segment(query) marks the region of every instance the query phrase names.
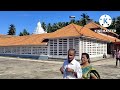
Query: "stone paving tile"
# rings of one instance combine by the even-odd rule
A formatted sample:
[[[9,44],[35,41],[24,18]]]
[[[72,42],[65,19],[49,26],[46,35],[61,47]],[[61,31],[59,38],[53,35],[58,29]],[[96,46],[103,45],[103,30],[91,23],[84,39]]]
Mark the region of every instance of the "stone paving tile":
[[[63,63],[62,61],[56,61],[58,60],[52,61],[35,60],[27,59],[14,58],[6,57],[0,57],[0,79],[62,79],[62,75],[59,70],[59,69]],[[94,62],[90,63],[97,69],[101,76],[101,79],[120,79],[120,67],[115,67],[115,59],[110,58],[110,59],[101,60],[101,61]]]

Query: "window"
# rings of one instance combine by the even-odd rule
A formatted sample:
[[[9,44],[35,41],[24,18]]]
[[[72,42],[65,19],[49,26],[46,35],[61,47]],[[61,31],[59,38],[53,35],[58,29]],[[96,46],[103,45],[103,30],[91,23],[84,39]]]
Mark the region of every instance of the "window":
[[[4,53],[4,48],[2,47],[0,47],[0,53]]]
[[[32,54],[41,55],[47,55],[47,46],[36,46],[32,48],[33,52],[32,50]],[[51,50],[51,52],[52,52],[52,51]]]
[[[22,47],[21,50],[21,54],[31,54],[31,47]]]
[[[11,47],[5,47],[5,52],[6,54],[10,54],[11,52]]]
[[[66,38],[62,39],[54,39],[49,41],[50,45],[50,55],[56,55],[60,56],[58,55],[62,56],[66,56],[69,48],[72,48],[76,50],[76,54],[78,57],[79,53],[79,38],[72,38],[64,39]],[[52,43],[51,44],[51,42],[52,42]]]

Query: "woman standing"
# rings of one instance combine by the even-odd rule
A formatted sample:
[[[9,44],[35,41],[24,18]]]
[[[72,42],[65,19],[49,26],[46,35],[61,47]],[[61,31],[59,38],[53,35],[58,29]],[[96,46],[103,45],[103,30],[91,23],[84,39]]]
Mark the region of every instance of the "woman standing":
[[[98,72],[90,65],[90,61],[89,54],[85,53],[82,53],[81,61],[82,73],[82,78],[85,79],[100,79],[100,76]]]

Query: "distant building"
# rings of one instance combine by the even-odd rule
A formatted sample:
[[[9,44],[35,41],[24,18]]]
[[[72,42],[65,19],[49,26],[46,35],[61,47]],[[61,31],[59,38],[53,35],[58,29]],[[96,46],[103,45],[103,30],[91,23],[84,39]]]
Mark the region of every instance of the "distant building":
[[[0,55],[9,56],[29,57],[34,58],[40,59],[57,58],[67,58],[67,53],[69,48],[74,48],[76,51],[76,59],[81,59],[81,54],[84,52],[88,53],[90,56],[90,58],[96,58],[103,57],[104,54],[108,55],[107,54],[107,49],[110,49],[108,48],[107,47],[107,43],[115,42],[113,41],[115,40],[106,35],[100,34],[93,31],[89,28],[85,26],[85,27],[80,26],[75,24],[71,24],[67,26],[57,30],[55,32],[49,33],[44,33],[43,31],[39,34],[35,34],[26,36],[22,36],[6,37],[7,38],[0,37]],[[40,23],[37,24],[39,28],[36,29],[36,32],[40,32],[39,29],[41,25],[40,26]],[[120,42],[119,38],[118,40],[117,38],[116,40]]]

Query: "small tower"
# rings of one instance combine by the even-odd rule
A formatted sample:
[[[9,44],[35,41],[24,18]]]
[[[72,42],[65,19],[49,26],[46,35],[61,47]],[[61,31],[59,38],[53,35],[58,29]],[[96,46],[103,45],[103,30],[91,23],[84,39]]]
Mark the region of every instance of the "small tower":
[[[39,34],[46,33],[42,27],[41,26],[40,20],[39,22],[38,20],[37,26],[33,33],[34,34]]]

